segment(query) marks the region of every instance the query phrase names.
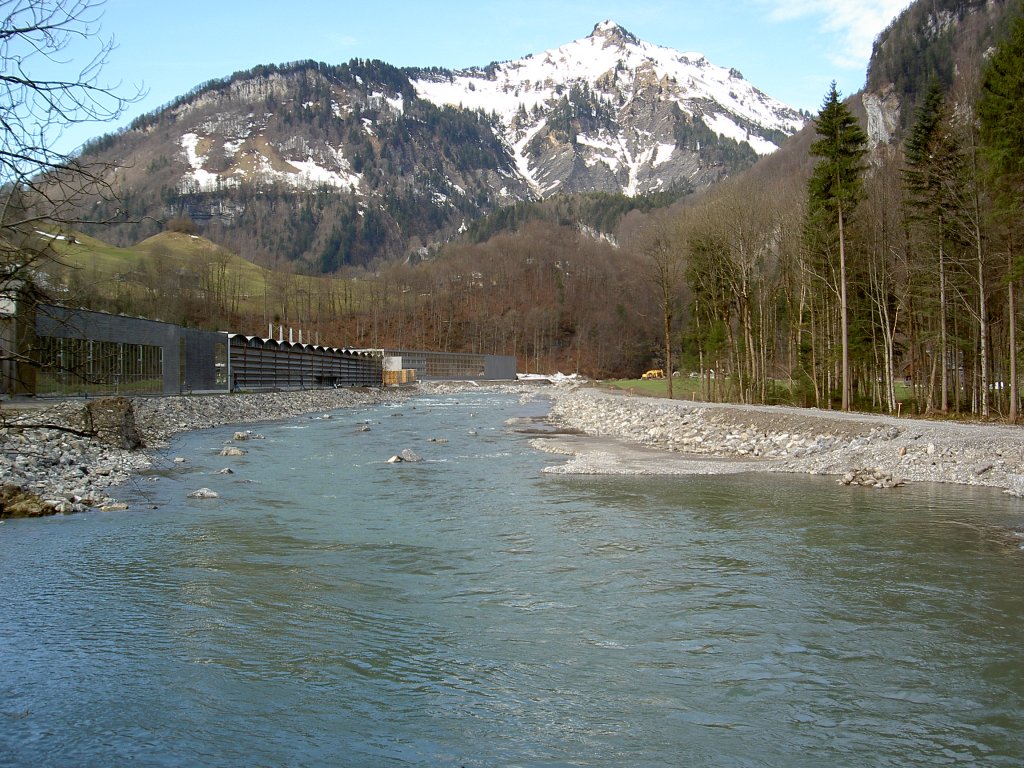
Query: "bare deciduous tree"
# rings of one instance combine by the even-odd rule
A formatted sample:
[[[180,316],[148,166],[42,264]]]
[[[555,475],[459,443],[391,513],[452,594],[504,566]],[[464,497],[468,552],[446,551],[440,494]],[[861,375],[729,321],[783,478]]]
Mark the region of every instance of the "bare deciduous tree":
[[[102,0],[10,0],[0,3],[0,241],[0,296],[8,305],[33,294],[22,290],[34,277],[42,262],[56,258],[55,242],[58,237],[68,237],[77,225],[85,222],[77,211],[85,195],[112,198],[111,165],[86,162],[72,149],[61,148],[70,127],[84,123],[105,123],[117,118],[142,95],[139,91],[125,97],[101,80],[103,67],[114,47],[113,39],[100,37],[99,23],[102,15]],[[3,362],[28,363],[26,352],[12,343],[0,350]]]
[[[102,0],[12,0],[0,3],[0,13],[5,14],[0,27],[0,180],[2,187],[3,232],[11,240],[14,233],[31,234],[26,228],[39,224],[72,225],[79,220],[73,209],[84,194],[109,193],[110,165],[84,163],[73,150],[60,149],[62,140],[70,127],[84,123],[104,123],[117,119],[140,95],[123,96],[100,80],[103,67],[114,46],[113,39],[98,37]],[[75,64],[68,58],[84,49],[89,57],[84,64]]]
[[[673,333],[685,278],[686,265],[685,240],[679,230],[678,221],[666,215],[653,217],[651,224],[642,235],[639,250],[645,260],[648,277],[656,292],[662,326],[661,337],[664,359],[664,370],[667,381],[667,396],[673,398],[673,374],[674,370]]]

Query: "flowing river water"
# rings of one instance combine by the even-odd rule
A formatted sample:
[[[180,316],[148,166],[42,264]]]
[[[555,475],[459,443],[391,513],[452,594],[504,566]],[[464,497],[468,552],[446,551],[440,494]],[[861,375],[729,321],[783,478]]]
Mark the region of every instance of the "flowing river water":
[[[544,475],[541,468],[561,459],[537,452],[505,420],[538,415],[543,405],[483,391],[418,397],[402,403],[260,425],[241,458],[216,455],[235,429],[215,428],[178,437],[157,470],[120,489],[131,510],[2,523],[0,534],[0,764],[20,766],[908,766],[1024,764],[1024,553],[1008,530],[1024,521],[1024,503],[990,490],[917,484],[887,492],[840,487],[832,479],[770,475],[643,478]],[[390,464],[385,459],[409,447],[421,462]],[[218,492],[218,499],[185,498],[202,485]]]

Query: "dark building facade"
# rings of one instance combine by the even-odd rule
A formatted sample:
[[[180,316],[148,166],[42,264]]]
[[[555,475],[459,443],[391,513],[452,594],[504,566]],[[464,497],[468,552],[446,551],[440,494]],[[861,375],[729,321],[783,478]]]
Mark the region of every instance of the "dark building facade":
[[[515,357],[507,356],[399,350],[356,350],[188,328],[164,322],[27,301],[19,305],[12,298],[0,310],[0,359],[6,362],[0,372],[0,395],[80,396],[116,394],[168,394],[381,385],[434,379],[515,380]]]
[[[229,374],[231,390],[316,388],[350,386],[382,386],[382,356],[369,352],[234,334],[230,334]]]
[[[228,335],[221,332],[205,331],[152,320],[42,304],[37,310],[35,326],[40,365],[37,386],[39,393],[75,394],[78,388],[83,395],[97,389],[122,393],[165,394],[199,391],[223,391],[227,389]]]

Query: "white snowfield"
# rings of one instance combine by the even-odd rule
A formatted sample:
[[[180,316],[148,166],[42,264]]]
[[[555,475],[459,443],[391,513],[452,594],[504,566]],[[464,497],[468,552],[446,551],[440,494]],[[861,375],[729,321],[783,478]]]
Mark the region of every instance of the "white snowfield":
[[[250,170],[236,166],[228,173],[222,174],[204,169],[206,158],[198,153],[197,149],[200,139],[198,133],[188,132],[181,137],[181,146],[190,169],[182,178],[181,187],[183,191],[212,191],[220,187],[236,186],[244,180],[264,182],[286,181],[299,188],[312,188],[327,186],[354,191],[358,190],[362,175],[351,172],[349,163],[340,150],[328,147],[333,161],[340,170],[332,170],[321,165],[310,156],[305,159],[286,159],[284,169],[276,169],[267,157],[259,154],[251,155],[255,167]],[[224,151],[235,157],[245,145],[245,140],[224,141]]]

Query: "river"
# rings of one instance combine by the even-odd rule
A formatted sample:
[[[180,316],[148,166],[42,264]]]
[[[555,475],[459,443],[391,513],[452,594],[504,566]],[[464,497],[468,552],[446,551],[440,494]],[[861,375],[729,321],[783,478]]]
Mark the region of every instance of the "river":
[[[179,437],[153,471],[120,489],[131,510],[0,523],[0,764],[18,766],[920,766],[1024,764],[1024,588],[1024,552],[1006,531],[1024,520],[1023,503],[994,491],[921,484],[884,492],[838,486],[832,479],[770,475],[645,478],[546,476],[541,468],[560,459],[536,451],[505,420],[539,415],[544,405],[483,391],[416,397],[406,402],[260,425],[241,458],[217,455],[235,430],[221,427]],[[385,459],[408,447],[423,461],[389,464]],[[218,499],[185,498],[202,485],[218,492]]]

